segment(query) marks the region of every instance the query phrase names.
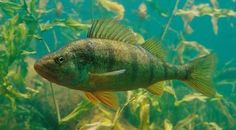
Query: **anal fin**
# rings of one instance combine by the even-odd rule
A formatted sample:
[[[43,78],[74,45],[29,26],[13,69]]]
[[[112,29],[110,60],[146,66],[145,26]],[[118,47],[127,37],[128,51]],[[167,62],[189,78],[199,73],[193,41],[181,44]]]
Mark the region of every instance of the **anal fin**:
[[[158,82],[152,85],[147,88],[148,91],[155,95],[159,95],[158,96],[162,95],[162,94],[164,90],[164,81],[160,81],[162,82]]]
[[[112,108],[112,109],[116,109],[114,110],[118,109],[118,104],[117,97],[113,94],[115,93],[104,91],[97,91],[93,92],[85,92],[86,97],[92,102],[95,103],[100,102]]]

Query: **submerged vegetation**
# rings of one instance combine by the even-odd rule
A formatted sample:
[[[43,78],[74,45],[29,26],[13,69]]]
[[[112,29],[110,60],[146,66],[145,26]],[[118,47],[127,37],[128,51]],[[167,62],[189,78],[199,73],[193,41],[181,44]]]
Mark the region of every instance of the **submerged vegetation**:
[[[111,0],[72,0],[65,2],[58,0],[53,1],[45,0],[16,0],[12,1],[4,0],[0,0],[0,129],[24,129],[28,130],[55,129],[76,129],[85,130],[89,129],[108,130],[112,129],[123,130],[128,129],[157,130],[179,130],[186,129],[191,130],[200,129],[215,130],[228,129],[236,129],[236,105],[235,94],[236,72],[234,59],[217,67],[214,79],[216,88],[224,97],[221,99],[212,99],[200,94],[185,87],[180,82],[170,81],[165,84],[164,94],[159,97],[148,93],[144,90],[138,90],[116,93],[119,97],[120,107],[119,111],[113,111],[99,104],[91,104],[80,92],[61,87],[50,86],[49,82],[39,77],[34,71],[32,66],[37,58],[53,50],[60,48],[62,45],[85,36],[87,30],[90,26],[91,20],[103,17],[112,17],[120,20],[133,28],[139,38],[140,44],[147,37],[154,35],[158,36],[167,48],[175,51],[168,54],[168,60],[173,63],[182,64],[196,57],[207,54],[210,52],[198,39],[196,41],[188,39],[190,34],[201,28],[192,28],[190,24],[195,17],[203,18],[210,15],[213,33],[218,35],[221,28],[218,24],[218,19],[233,19],[230,25],[234,30],[236,13],[234,10],[221,8],[221,5],[216,0],[212,0],[207,3],[196,3],[192,0],[170,2],[173,6],[169,9],[165,9],[165,5],[157,0],[136,1],[128,0],[126,2]],[[177,18],[182,18],[183,22],[179,22],[182,28],[175,28],[173,24]],[[145,24],[155,24],[155,31],[147,30]]]

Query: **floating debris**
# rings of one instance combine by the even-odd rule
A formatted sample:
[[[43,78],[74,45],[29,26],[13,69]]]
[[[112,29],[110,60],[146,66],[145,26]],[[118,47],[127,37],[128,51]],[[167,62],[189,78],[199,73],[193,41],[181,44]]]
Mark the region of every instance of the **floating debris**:
[[[222,130],[222,129],[219,125],[214,122],[205,122],[203,123],[207,128],[207,130]]]
[[[115,2],[112,0],[97,0],[100,5],[101,3],[102,7],[104,7],[106,10],[114,12],[118,15],[115,17],[118,19],[123,19],[125,10],[122,4],[118,3],[119,2]]]
[[[232,11],[234,10],[224,9],[218,9],[210,7],[209,4],[201,4],[199,5],[193,5],[191,9],[178,9],[176,13],[176,15],[180,15],[180,16],[184,15],[188,15],[188,14],[193,16],[195,17],[196,15],[196,17],[208,15],[206,16],[215,16],[219,18],[226,17],[236,17],[236,12]]]
[[[182,16],[184,21],[184,27],[186,27],[187,31],[187,32],[191,33],[192,31],[192,30],[189,24],[194,18],[195,17],[205,16],[209,16],[211,17],[211,21],[215,35],[216,34],[218,33],[218,20],[219,18],[230,17],[236,17],[236,12],[232,11],[234,10],[226,9],[219,9],[217,4],[216,1],[212,0],[212,3],[214,7],[210,7],[210,5],[209,4],[205,4],[193,5],[189,8],[183,9],[178,9],[176,13],[176,15]]]
[[[192,93],[194,94],[189,94],[184,96],[182,99],[175,102],[175,106],[179,106],[181,103],[185,102],[189,102],[194,100],[198,100],[202,102],[206,102],[206,98],[207,99],[209,98],[199,93]]]
[[[167,119],[165,119],[164,122],[164,130],[172,130],[173,128],[173,124]]]
[[[199,54],[197,55],[200,56],[204,55],[209,54],[209,50],[207,49],[201,44],[195,41],[186,41],[184,40],[180,42],[176,49],[178,54],[178,59],[181,64],[184,64],[185,62],[184,57],[184,53],[187,48],[191,48],[197,51],[198,51]]]
[[[63,9],[63,5],[61,1],[57,1],[56,3],[56,7],[55,11],[56,9],[56,13],[59,17],[62,13]]]
[[[35,51],[31,51],[23,50],[21,54],[24,55],[32,55],[38,53]]]
[[[85,24],[81,23],[81,21],[80,20],[70,19],[64,19],[66,20],[62,19],[60,19],[50,22],[40,24],[40,27],[41,31],[46,31],[52,29],[52,28],[57,26],[62,27],[72,27],[76,28],[74,27],[81,29],[81,30],[85,30],[89,28],[91,25],[89,24]]]
[[[191,122],[199,117],[197,114],[191,114],[187,116],[187,117],[182,120],[181,120],[175,125],[173,130],[178,130],[182,129],[191,123]]]
[[[141,3],[138,8],[138,13],[140,17],[145,19],[147,16],[147,7],[145,3]]]

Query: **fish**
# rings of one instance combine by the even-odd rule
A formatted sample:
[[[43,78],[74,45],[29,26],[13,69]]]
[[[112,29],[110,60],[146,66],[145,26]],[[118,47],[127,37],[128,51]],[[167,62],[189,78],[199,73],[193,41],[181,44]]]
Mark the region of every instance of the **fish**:
[[[115,19],[99,19],[93,21],[91,26],[87,34],[87,38],[73,41],[61,48],[44,56],[36,61],[34,65],[35,71],[41,76],[51,82],[72,89],[80,90],[84,92],[86,97],[93,103],[102,103],[110,107],[115,109],[119,107],[117,98],[114,92],[121,91],[127,91],[142,88],[158,96],[162,95],[164,86],[163,83],[168,80],[178,80],[182,81],[204,95],[211,97],[218,97],[219,95],[213,87],[212,78],[214,70],[216,56],[212,53],[194,59],[188,63],[181,65],[171,64],[165,61],[166,52],[161,43],[155,38],[149,38],[142,44],[137,44],[137,39],[135,33],[129,28],[125,26]]]

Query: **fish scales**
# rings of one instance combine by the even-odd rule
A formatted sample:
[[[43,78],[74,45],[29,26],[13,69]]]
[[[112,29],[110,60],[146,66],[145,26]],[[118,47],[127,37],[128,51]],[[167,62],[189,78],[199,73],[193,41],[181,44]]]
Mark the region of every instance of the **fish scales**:
[[[91,68],[91,73],[97,73],[108,72],[116,70],[125,69],[126,71],[124,74],[119,77],[115,77],[112,81],[112,83],[107,83],[107,89],[119,89],[124,88],[122,89],[128,88],[137,87],[137,85],[143,85],[148,74],[147,73],[147,67],[146,67],[148,63],[149,57],[142,51],[133,46],[122,43],[116,43],[114,44],[110,42],[117,42],[115,41],[108,40],[94,39],[95,40],[90,39],[91,43],[95,44],[94,45],[95,57],[96,60],[92,63]],[[98,84],[100,88],[104,87],[105,90],[106,86],[101,86],[101,82]],[[121,82],[119,84],[119,81],[123,81]]]
[[[109,81],[103,82],[99,81],[98,83],[92,84],[96,86],[91,86],[92,89],[107,90],[127,90],[134,89],[138,87],[142,87],[143,88],[147,87],[155,82],[167,79],[176,78],[175,72],[180,74],[178,67],[168,66],[164,64],[161,60],[155,57],[147,51],[141,47],[110,40],[102,39],[87,39],[89,42],[89,44],[84,44],[84,46],[80,43],[80,47],[76,49],[81,53],[77,53],[79,59],[85,54],[90,57],[84,57],[90,65],[89,69],[91,73],[98,73],[109,72],[117,70],[125,69],[127,71],[123,74]],[[75,43],[71,46],[78,46],[79,43]],[[165,72],[165,68],[170,71]],[[162,76],[167,75],[168,77]]]

